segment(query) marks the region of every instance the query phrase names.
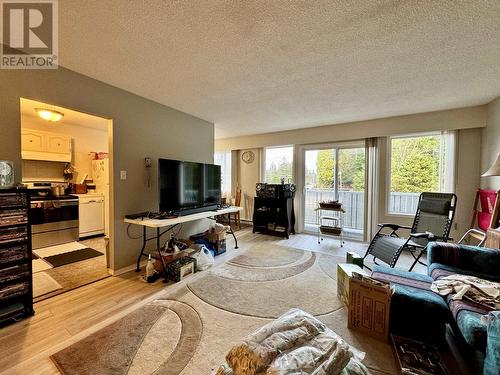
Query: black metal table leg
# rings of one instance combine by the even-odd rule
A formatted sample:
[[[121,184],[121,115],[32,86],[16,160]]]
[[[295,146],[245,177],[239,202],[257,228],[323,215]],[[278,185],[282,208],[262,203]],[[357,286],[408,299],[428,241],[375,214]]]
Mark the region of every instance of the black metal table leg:
[[[235,242],[235,249],[238,249],[238,242],[234,232],[231,226],[230,227],[230,235],[231,233],[233,237]]]
[[[137,260],[136,271],[137,272],[141,271],[140,270],[140,264],[142,257],[143,256],[147,241],[146,236],[146,228],[147,227],[143,226],[143,243],[140,254],[139,255]]]
[[[160,229],[161,228],[157,228],[156,235],[156,245],[159,258],[162,263],[163,267],[163,283],[167,283],[168,282],[167,278],[166,265],[163,257],[161,253],[160,238],[161,238]]]

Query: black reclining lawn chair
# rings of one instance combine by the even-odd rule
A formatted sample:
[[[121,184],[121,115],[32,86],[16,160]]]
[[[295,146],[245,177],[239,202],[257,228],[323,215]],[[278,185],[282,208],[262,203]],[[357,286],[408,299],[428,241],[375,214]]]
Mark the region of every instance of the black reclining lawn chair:
[[[420,196],[416,214],[413,223],[411,227],[394,224],[378,224],[379,228],[371,242],[364,257],[365,258],[369,255],[373,255],[375,264],[377,260],[383,261],[393,268],[398,260],[400,255],[403,250],[408,250],[415,260],[408,271],[412,271],[417,262],[424,265],[420,258],[425,252],[427,244],[432,241],[439,241],[446,242],[450,239],[449,235],[454,217],[457,198],[455,194],[445,193],[436,193],[424,192]],[[397,232],[400,228],[410,230],[409,238],[401,238]],[[391,231],[390,233],[381,233],[388,227]]]

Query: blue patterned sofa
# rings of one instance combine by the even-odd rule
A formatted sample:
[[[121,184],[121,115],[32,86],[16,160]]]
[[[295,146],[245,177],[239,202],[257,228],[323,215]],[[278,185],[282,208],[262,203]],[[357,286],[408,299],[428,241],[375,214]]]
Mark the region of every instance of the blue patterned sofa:
[[[401,335],[439,344],[445,340],[446,324],[450,325],[456,335],[465,346],[472,350],[481,363],[485,355],[487,343],[497,345],[499,341],[488,340],[487,329],[486,325],[481,322],[481,316],[489,313],[485,308],[463,300],[455,301],[450,298],[443,298],[429,289],[432,281],[451,274],[463,274],[475,276],[488,280],[500,282],[500,251],[496,250],[471,246],[435,242],[428,245],[428,275],[421,275],[407,272],[383,266],[376,266],[373,270],[373,277],[380,280],[391,282],[394,286],[395,292],[391,301],[391,315],[390,328],[391,332]],[[496,370],[500,375],[500,362]]]

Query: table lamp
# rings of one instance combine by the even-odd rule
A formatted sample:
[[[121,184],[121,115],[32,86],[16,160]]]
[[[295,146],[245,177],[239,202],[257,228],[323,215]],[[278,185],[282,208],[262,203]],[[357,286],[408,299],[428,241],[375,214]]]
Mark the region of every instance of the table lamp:
[[[493,164],[486,172],[482,174],[482,177],[493,176],[500,176],[500,154],[499,154],[496,160]]]

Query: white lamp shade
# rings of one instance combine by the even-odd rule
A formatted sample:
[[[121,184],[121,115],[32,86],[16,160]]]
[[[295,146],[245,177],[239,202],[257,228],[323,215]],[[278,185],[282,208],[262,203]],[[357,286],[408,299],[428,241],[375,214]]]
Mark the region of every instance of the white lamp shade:
[[[486,172],[482,174],[482,177],[493,176],[500,176],[500,154],[499,154],[496,160],[493,164]]]

